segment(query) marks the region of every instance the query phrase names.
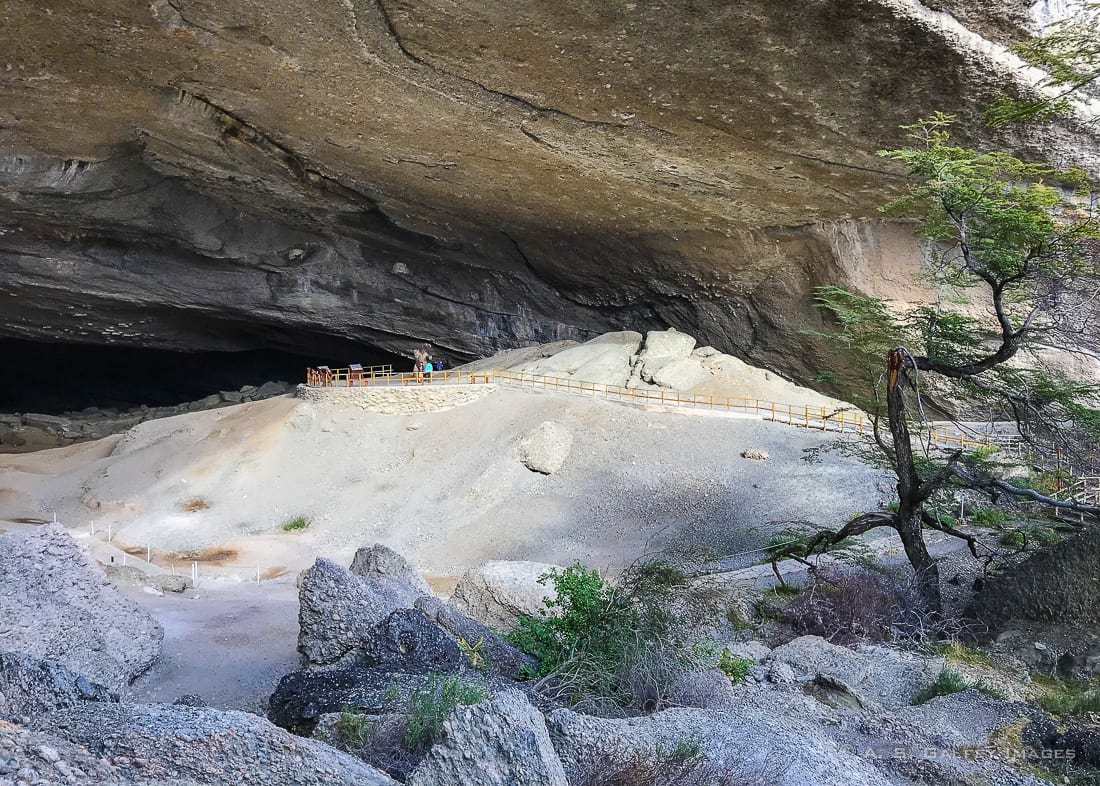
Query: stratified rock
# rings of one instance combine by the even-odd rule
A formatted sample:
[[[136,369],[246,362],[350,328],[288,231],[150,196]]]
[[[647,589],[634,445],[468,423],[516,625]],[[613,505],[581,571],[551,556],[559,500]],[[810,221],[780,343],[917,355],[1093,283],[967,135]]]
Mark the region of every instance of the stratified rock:
[[[452,604],[433,597],[425,597],[417,600],[416,607],[424,612],[430,619],[474,651],[482,661],[482,665],[475,667],[513,679],[517,679],[535,672],[538,664],[536,659],[510,644],[488,627],[456,609]]]
[[[248,713],[160,704],[156,705],[86,704],[78,707],[56,711],[34,720],[33,728],[78,744],[95,753],[109,753],[124,775],[140,783],[177,779],[214,786],[279,786],[290,783],[302,786],[328,786],[335,783],[350,786],[393,786],[393,780],[356,758],[322,744],[289,734],[262,718]]]
[[[369,637],[374,626],[396,609],[411,608],[422,592],[405,581],[376,575],[364,578],[355,575],[330,560],[320,558],[300,577],[299,600],[299,628],[298,649],[307,665],[325,665],[337,663],[360,648]]]
[[[116,692],[146,670],[159,656],[164,631],[149,613],[118,593],[103,573],[61,526],[49,525],[33,530],[21,530],[0,537],[0,642],[4,648],[59,663]]]
[[[57,709],[75,706],[84,702],[117,702],[119,697],[106,688],[56,663],[17,653],[0,652],[0,718],[11,718],[32,717]]]
[[[445,632],[418,609],[400,609],[393,612],[370,631],[362,651],[364,659],[371,665],[386,667],[396,671],[411,672],[455,672],[469,665],[454,638]]]
[[[531,471],[549,475],[559,472],[569,455],[573,444],[573,435],[566,426],[553,421],[544,421],[523,439],[520,445],[521,461]]]
[[[1078,627],[1084,630],[1100,628],[1100,572],[1095,568],[1100,562],[1100,530],[1089,529],[1055,545],[1035,553],[1017,565],[986,579],[981,591],[976,595],[967,611],[967,615],[981,622],[992,634],[1001,631],[1010,620],[1019,619]]]
[[[519,690],[502,691],[481,704],[458,707],[444,724],[442,740],[436,743],[426,757],[412,772],[406,782],[408,786],[510,786],[567,786],[566,775],[549,738],[543,717]]]
[[[386,668],[364,668],[357,667],[319,670],[303,670],[283,676],[269,700],[268,718],[277,725],[297,733],[310,733],[322,715],[345,711],[374,715],[405,709],[412,694],[428,682],[428,675],[396,673]]]
[[[538,580],[552,570],[563,570],[557,565],[523,561],[489,561],[465,574],[454,590],[451,602],[457,610],[497,631],[510,632],[522,615],[536,616],[547,609],[544,601],[556,597],[551,581],[542,582]]]
[[[918,692],[934,681],[943,662],[885,647],[860,645],[853,649],[833,644],[818,636],[803,636],[773,650],[768,657],[768,664],[785,664],[793,670],[796,679],[809,680],[821,675],[837,680],[870,707],[874,702],[890,710],[910,706]]]
[[[402,555],[382,544],[373,545],[359,548],[354,555],[350,568],[352,574],[365,578],[381,577],[403,582],[424,595],[431,595],[431,589],[420,573],[412,567]]]

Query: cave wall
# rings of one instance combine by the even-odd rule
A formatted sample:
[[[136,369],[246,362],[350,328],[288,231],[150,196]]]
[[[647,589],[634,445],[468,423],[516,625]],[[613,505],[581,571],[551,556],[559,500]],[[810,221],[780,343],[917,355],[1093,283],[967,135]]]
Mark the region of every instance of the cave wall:
[[[278,349],[309,354],[331,339],[364,342],[398,354],[425,340],[462,359],[517,345],[672,325],[722,349],[809,382],[822,362],[805,329],[820,326],[810,298],[814,285],[839,282],[902,299],[925,296],[902,273],[919,268],[920,247],[906,226],[882,224],[875,209],[898,190],[902,179],[875,151],[902,142],[900,125],[937,108],[971,121],[1000,91],[1022,92],[1034,81],[1002,46],[1015,32],[1021,4],[882,0],[608,2],[604,0],[352,0],[286,5],[243,0],[63,1],[40,3],[11,0],[0,7],[0,332],[12,338],[200,350]],[[1096,170],[1097,148],[1089,130],[1071,118],[1031,137],[984,130],[967,141],[1004,144]]]

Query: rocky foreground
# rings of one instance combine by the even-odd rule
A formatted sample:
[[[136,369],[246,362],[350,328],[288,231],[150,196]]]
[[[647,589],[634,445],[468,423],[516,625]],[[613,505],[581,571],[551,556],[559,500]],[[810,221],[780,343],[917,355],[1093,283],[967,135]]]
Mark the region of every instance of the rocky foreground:
[[[1009,670],[985,669],[1002,690],[966,690],[915,703],[940,677],[945,659],[883,646],[838,646],[816,636],[802,636],[770,648],[743,625],[715,623],[707,635],[726,655],[752,665],[737,680],[717,667],[676,674],[655,713],[629,715],[567,706],[528,678],[537,663],[500,636],[523,614],[536,614],[553,592],[537,580],[550,566],[531,563],[491,563],[465,577],[450,600],[440,600],[401,556],[380,545],[360,549],[349,569],[322,558],[300,576],[300,670],[283,677],[271,697],[268,718],[205,706],[200,696],[183,696],[171,704],[121,704],[116,690],[157,658],[161,631],[148,614],[118,594],[63,529],[46,527],[0,537],[0,629],[5,653],[0,654],[0,784],[379,784],[499,786],[593,786],[597,784],[755,784],[841,786],[904,784],[1043,784],[1017,756],[1024,749],[1054,747],[1096,764],[1098,738],[1083,728],[1066,730],[1029,702],[1026,670],[1009,680]],[[427,697],[441,685],[465,695],[443,719],[436,737],[417,738]],[[743,589],[725,586],[729,609],[744,606]]]

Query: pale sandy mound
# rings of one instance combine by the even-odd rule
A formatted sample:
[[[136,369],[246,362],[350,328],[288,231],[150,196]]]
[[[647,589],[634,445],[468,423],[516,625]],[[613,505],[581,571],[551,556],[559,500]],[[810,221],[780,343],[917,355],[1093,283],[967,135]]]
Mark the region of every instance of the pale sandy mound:
[[[604,401],[502,388],[476,401],[444,412],[385,416],[350,405],[279,398],[143,423],[122,436],[68,448],[0,458],[0,520],[31,511],[58,515],[64,525],[86,531],[94,523],[100,536],[109,523],[117,544],[152,548],[154,557],[183,550],[205,565],[235,565],[245,574],[300,570],[320,554],[348,563],[357,546],[381,541],[399,551],[440,584],[489,559],[525,559],[566,565],[575,559],[610,568],[628,562],[644,550],[696,542],[722,554],[760,544],[777,519],[806,519],[832,525],[882,502],[878,474],[853,461],[837,457],[824,464],[805,463],[802,451],[832,437],[776,424],[647,412]],[[522,439],[548,420],[573,436],[568,458],[552,476],[530,471],[522,462]],[[287,533],[281,526],[298,515],[312,520],[307,529]],[[745,460],[740,454],[750,448],[768,452],[768,462]]]

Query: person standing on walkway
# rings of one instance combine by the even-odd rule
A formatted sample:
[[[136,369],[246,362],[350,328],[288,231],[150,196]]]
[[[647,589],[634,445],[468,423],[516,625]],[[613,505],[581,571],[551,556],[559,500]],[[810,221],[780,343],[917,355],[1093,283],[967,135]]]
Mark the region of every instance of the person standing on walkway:
[[[416,380],[418,384],[423,382],[423,375],[428,361],[429,353],[426,345],[414,349],[414,371],[416,375]]]

